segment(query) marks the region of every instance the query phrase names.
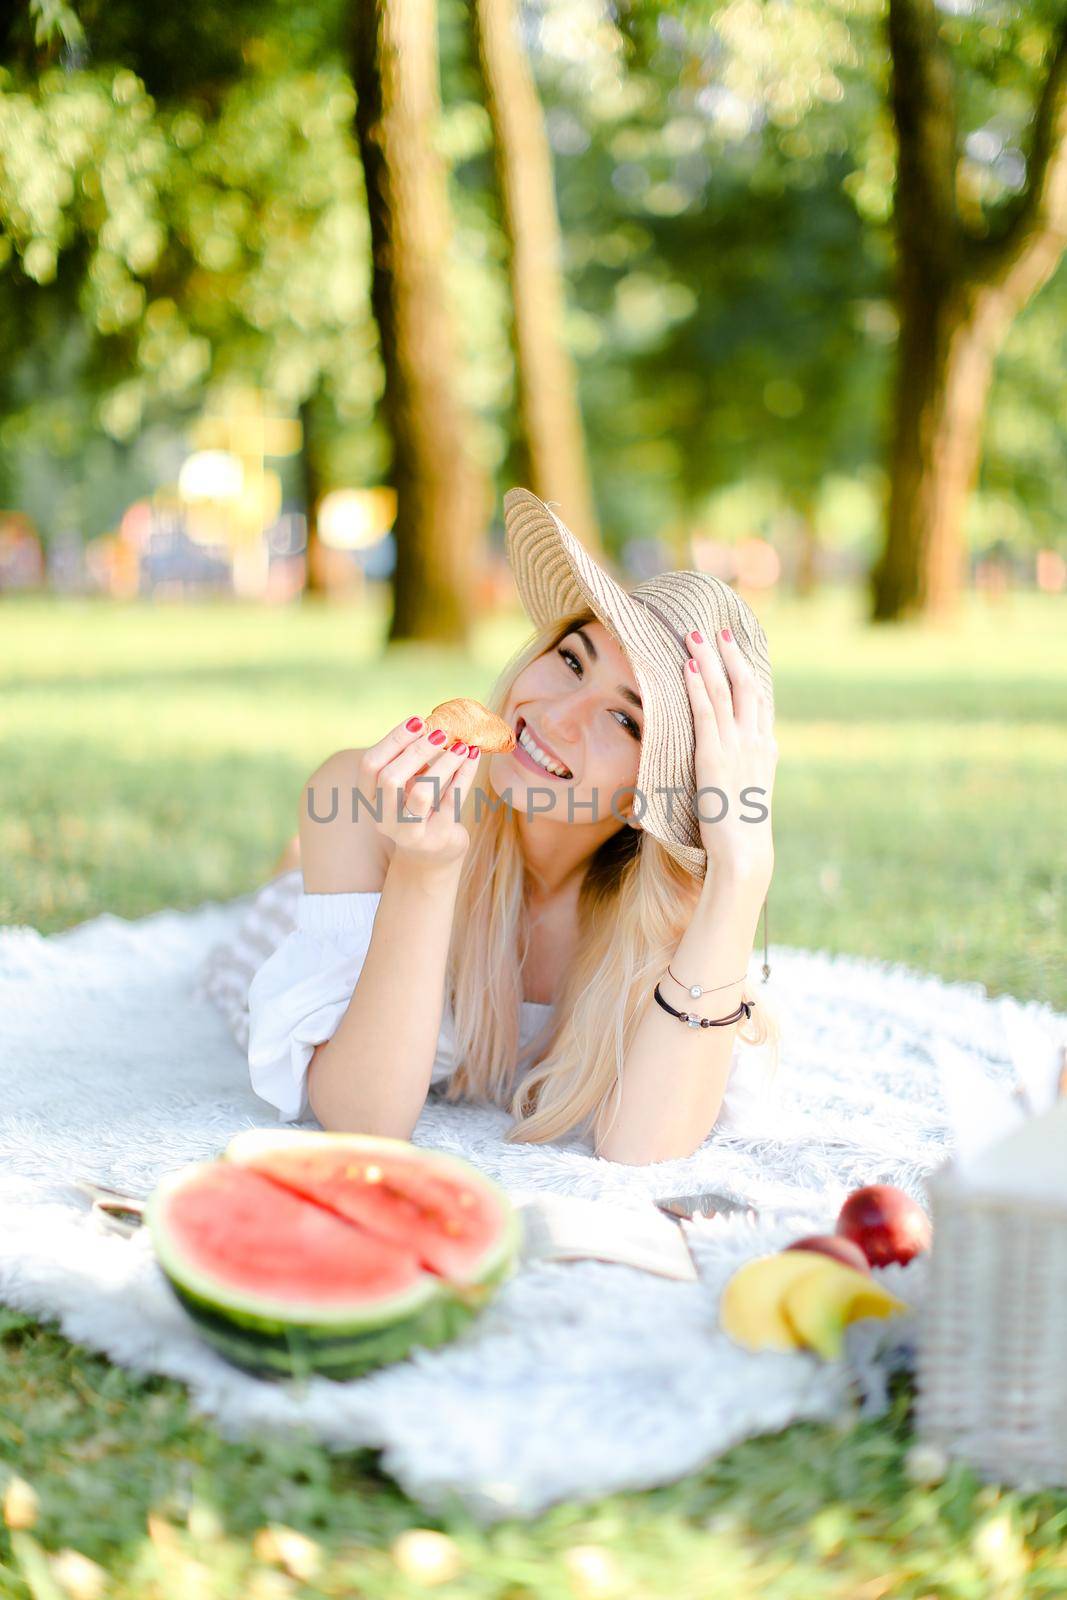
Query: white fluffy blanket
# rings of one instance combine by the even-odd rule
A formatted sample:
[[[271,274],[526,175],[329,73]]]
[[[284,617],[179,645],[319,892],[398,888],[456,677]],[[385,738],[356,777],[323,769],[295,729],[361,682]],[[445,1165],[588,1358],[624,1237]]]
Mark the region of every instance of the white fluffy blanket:
[[[774,947],[770,985],[785,1033],[781,1073],[761,1124],[714,1135],[689,1159],[636,1168],[594,1159],[581,1144],[507,1145],[505,1112],[428,1100],[414,1142],[459,1152],[517,1194],[540,1189],[644,1202],[709,1187],[745,1196],[762,1208],[760,1223],[707,1223],[687,1229],[702,1272],[700,1284],[672,1282],[625,1266],[596,1262],[530,1264],[511,1280],[460,1340],[346,1384],[272,1385],[232,1370],[201,1341],[166,1287],[143,1230],[130,1240],[100,1231],[69,1179],[84,1175],[128,1192],[145,1193],[169,1168],[214,1155],[243,1127],[277,1127],[276,1116],[248,1088],[245,1062],[214,1007],[197,993],[196,972],[210,946],[233,933],[252,897],[129,921],[107,914],[50,938],[26,926],[0,929],[0,1301],[59,1322],[66,1335],[133,1369],[163,1373],[187,1383],[194,1403],[231,1438],[290,1428],[306,1428],[332,1449],[371,1446],[408,1493],[435,1512],[459,1503],[480,1520],[535,1514],[553,1503],[674,1481],[741,1439],[797,1420],[838,1417],[856,1404],[855,1364],[824,1365],[811,1355],[746,1354],[716,1329],[718,1296],[734,1263],[815,1227],[830,1226],[848,1189],[874,1179],[897,1183],[922,1197],[922,1176],[944,1158],[949,1138],[933,1060],[939,1040],[957,1046],[986,1080],[1003,1081],[1009,1072],[1003,1009],[977,985],[952,984],[884,964]],[[925,1265],[888,1269],[887,1281],[919,1304]],[[874,1346],[867,1344],[864,1388],[871,1403]],[[1061,1024],[1045,1007],[1025,1008],[1041,1026]]]

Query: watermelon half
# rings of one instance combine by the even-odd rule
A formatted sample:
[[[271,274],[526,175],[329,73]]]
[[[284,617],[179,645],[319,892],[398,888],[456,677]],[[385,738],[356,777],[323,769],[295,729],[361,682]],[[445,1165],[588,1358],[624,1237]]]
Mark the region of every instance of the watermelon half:
[[[162,1179],[149,1199],[145,1214],[157,1260],[177,1298],[220,1354],[243,1369],[265,1377],[303,1377],[318,1373],[340,1380],[401,1359],[416,1345],[435,1346],[454,1339],[515,1269],[521,1245],[520,1219],[505,1191],[465,1160],[394,1139],[298,1130],[253,1130],[235,1137],[219,1160],[194,1163]]]

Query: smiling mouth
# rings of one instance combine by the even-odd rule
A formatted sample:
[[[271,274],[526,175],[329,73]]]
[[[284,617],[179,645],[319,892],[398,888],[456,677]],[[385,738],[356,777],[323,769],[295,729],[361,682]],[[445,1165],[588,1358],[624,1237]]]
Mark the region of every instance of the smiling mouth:
[[[518,759],[522,755],[533,767],[558,781],[570,781],[574,775],[570,769],[566,768],[562,774],[554,772],[544,766],[523,747],[521,740],[521,734],[526,725],[526,719],[520,715],[517,721],[515,729],[516,739],[515,755]],[[564,766],[563,762],[557,765]]]

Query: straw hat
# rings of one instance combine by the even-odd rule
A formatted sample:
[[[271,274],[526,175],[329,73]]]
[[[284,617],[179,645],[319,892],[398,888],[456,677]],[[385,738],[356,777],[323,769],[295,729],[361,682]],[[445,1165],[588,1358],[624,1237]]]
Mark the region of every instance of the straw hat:
[[[588,553],[552,509],[527,489],[513,488],[504,495],[506,550],[524,608],[539,628],[588,605],[624,651],[640,689],[644,715],[640,762],[636,783],[645,804],[636,811],[641,826],[696,877],[704,878],[707,865],[696,812],[695,732],[689,695],[681,671],[691,653],[684,636],[695,628],[718,648],[720,627],[728,626],[765,692],[773,721],[773,688],[766,635],[750,607],[728,585],[706,573],[690,570],[667,571],[625,591]],[[715,658],[729,683],[720,654]]]

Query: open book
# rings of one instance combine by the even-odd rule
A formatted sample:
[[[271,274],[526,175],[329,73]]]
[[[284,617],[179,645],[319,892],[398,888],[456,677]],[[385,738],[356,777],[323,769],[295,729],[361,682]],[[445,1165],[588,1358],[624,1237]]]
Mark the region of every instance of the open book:
[[[683,1225],[659,1210],[651,1199],[643,1206],[623,1205],[609,1200],[541,1193],[521,1199],[513,1195],[523,1228],[523,1262],[595,1259],[628,1265],[672,1279],[694,1281],[700,1278],[686,1239]]]

